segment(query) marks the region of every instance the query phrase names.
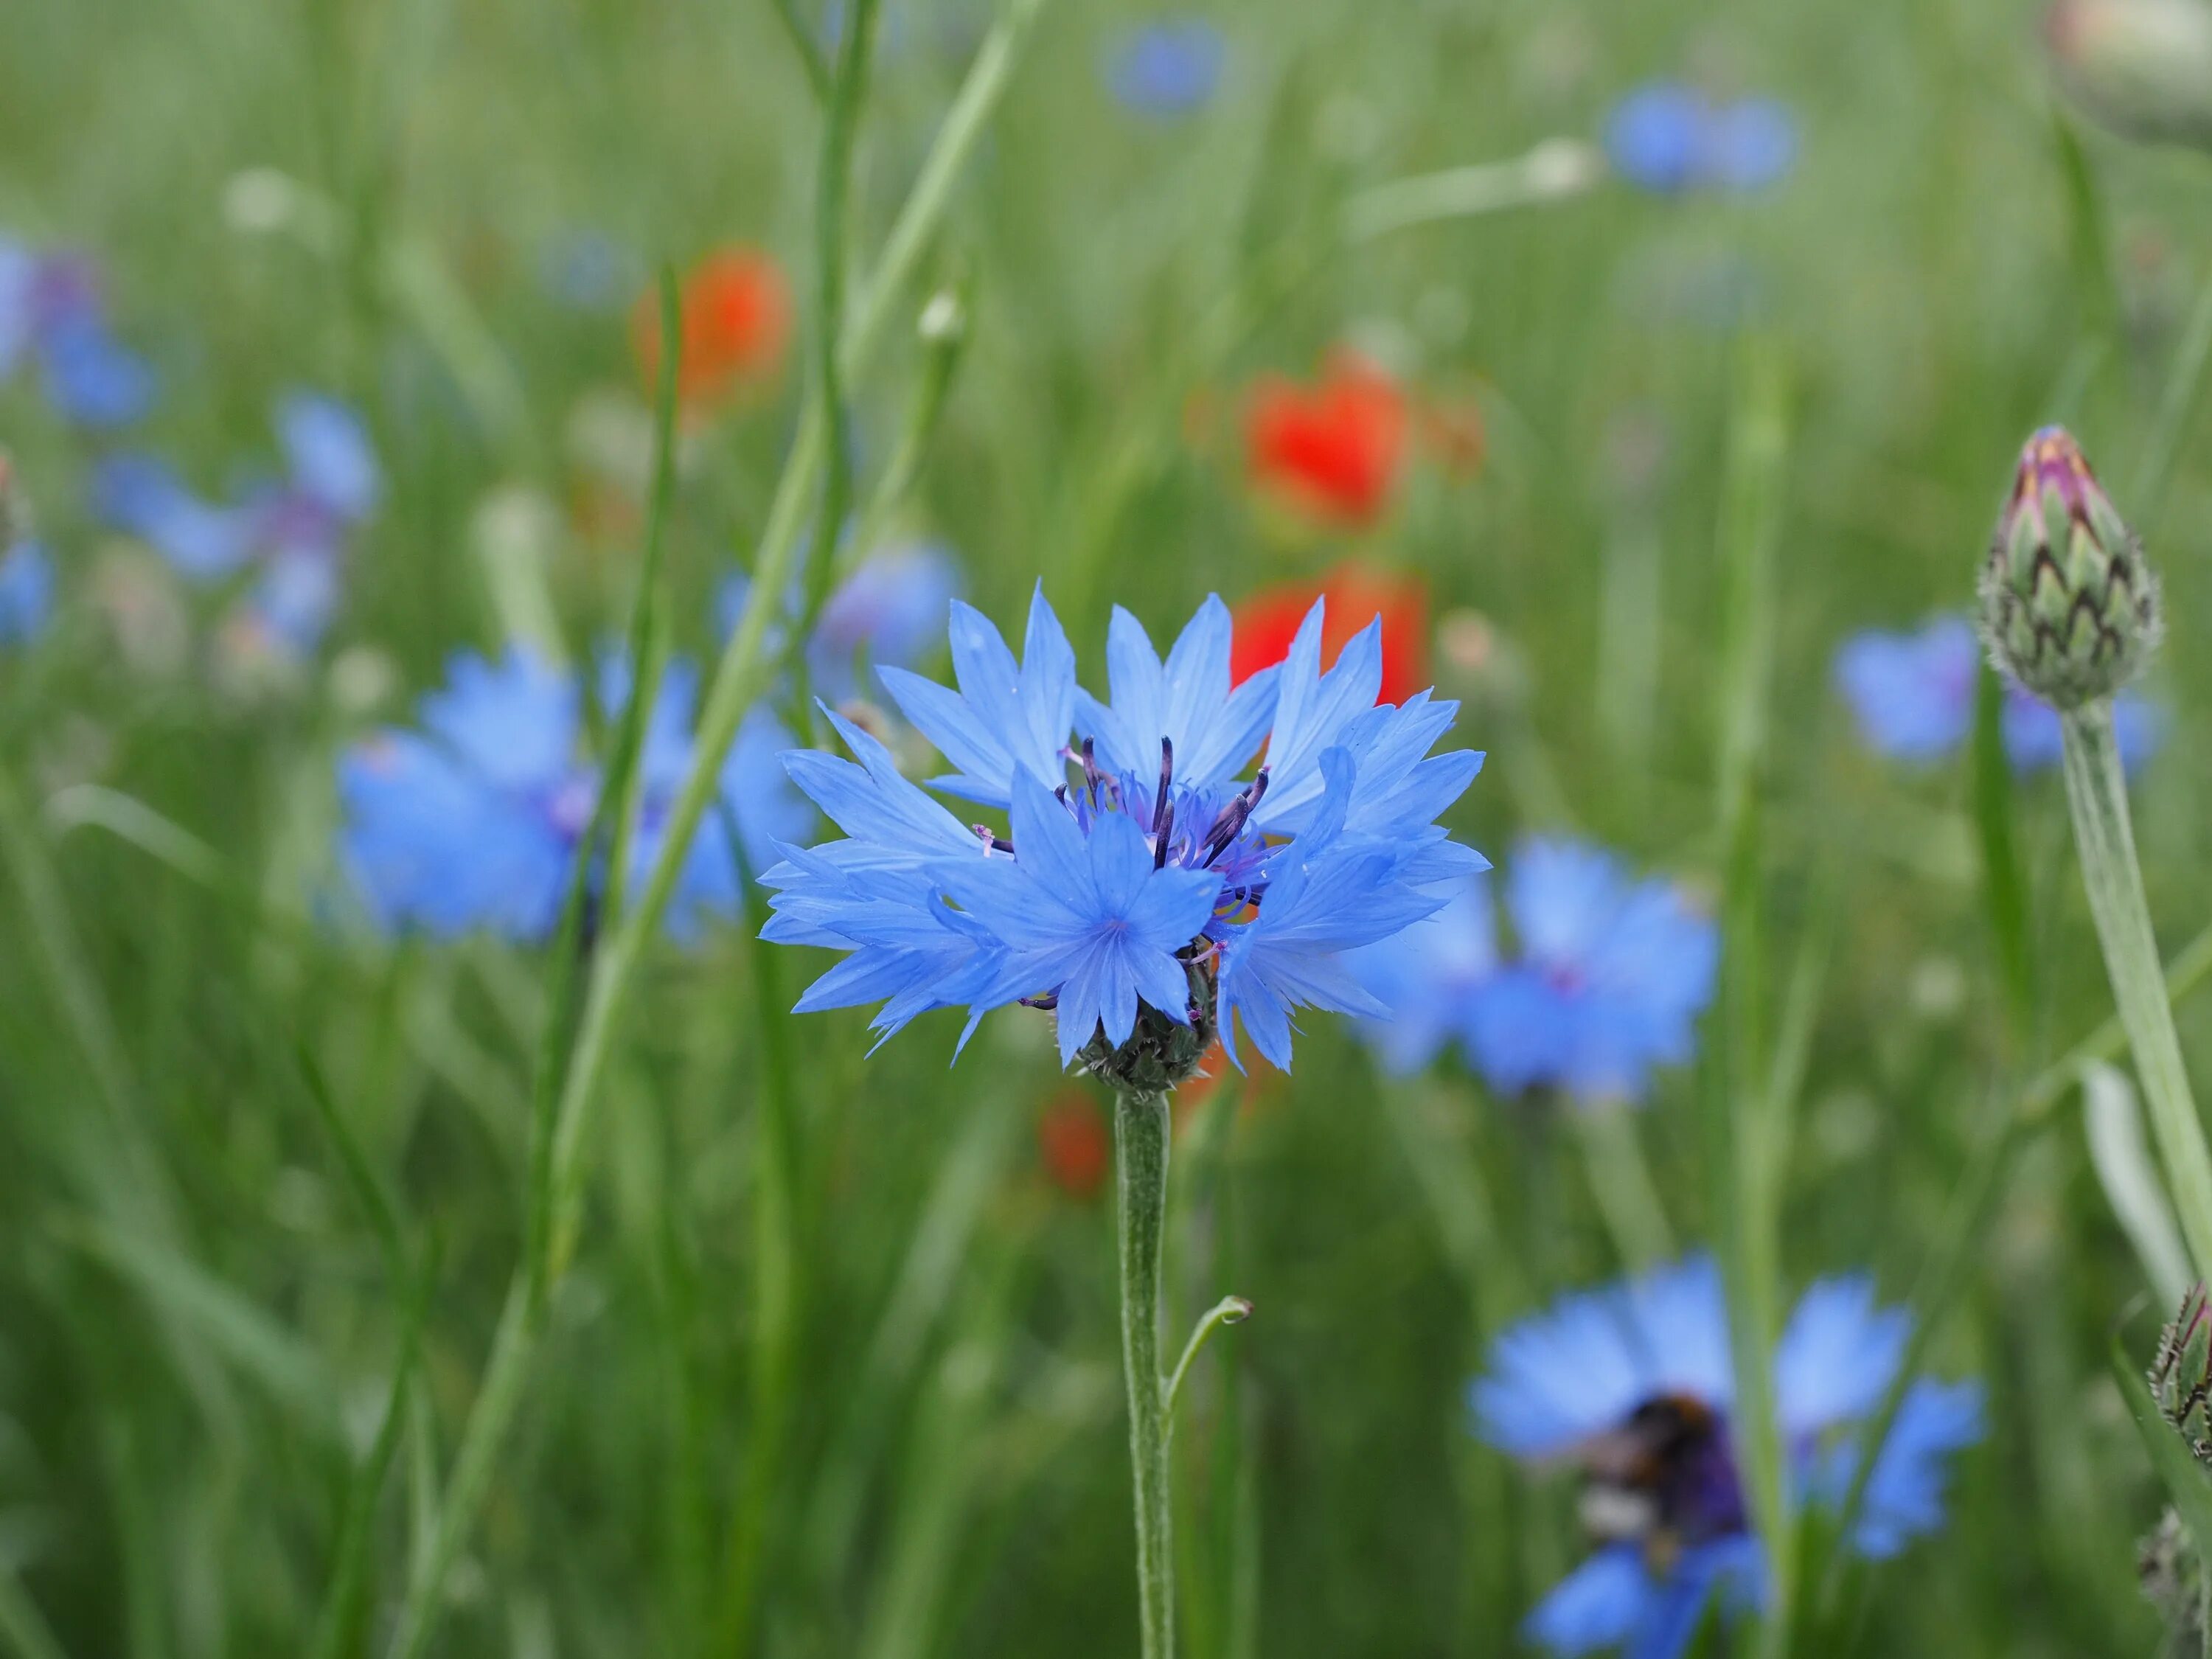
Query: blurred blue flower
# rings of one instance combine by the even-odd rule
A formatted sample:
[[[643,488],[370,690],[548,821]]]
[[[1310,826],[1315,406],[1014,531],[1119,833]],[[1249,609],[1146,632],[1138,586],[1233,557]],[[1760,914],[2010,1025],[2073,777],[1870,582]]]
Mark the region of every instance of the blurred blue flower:
[[[1473,986],[1464,1005],[1462,1030],[1470,1060],[1493,1088],[1510,1096],[1540,1087],[1558,1088],[1578,1101],[1641,1100],[1654,1066],[1686,1063],[1695,1053],[1695,1022],[1712,994],[1718,950],[1716,925],[1671,881],[1633,879],[1618,856],[1592,845],[1534,838],[1517,847],[1503,895],[1519,951]]]
[[[107,429],[137,421],[149,409],[155,387],[152,371],[143,359],[123,345],[112,333],[96,273],[89,262],[73,255],[36,252],[19,242],[0,236],[0,376],[6,376],[27,356],[36,362],[46,398],[60,416],[76,425]]]
[[[339,762],[343,854],[378,922],[392,932],[416,927],[442,939],[480,929],[526,942],[544,939],[556,926],[574,860],[598,803],[599,768],[584,750],[584,690],[577,677],[514,648],[496,663],[465,652],[451,659],[447,687],[422,699],[420,731],[387,730],[348,752]],[[743,724],[721,773],[721,802],[738,830],[734,848],[722,815],[709,817],[688,854],[670,914],[672,928],[688,933],[702,914],[731,915],[738,908],[738,853],[753,871],[772,863],[781,842],[804,834],[813,817],[784,778],[776,757],[790,738],[766,709],[754,709]],[[691,763],[696,670],[682,660],[670,664],[651,714],[641,758],[641,806],[630,872],[640,880],[658,854],[668,812]],[[599,698],[612,721],[628,696],[628,672],[617,661],[600,674]]]
[[[94,466],[91,496],[94,513],[109,525],[149,544],[191,581],[218,581],[252,565],[257,572],[231,622],[233,635],[296,658],[318,646],[343,596],[343,568],[352,534],[374,512],[381,494],[381,474],[365,427],[350,405],[321,394],[295,392],[280,403],[275,421],[287,468],[279,479],[255,482],[221,505],[198,495],[161,459],[130,451],[104,457]]]
[[[1057,1009],[1063,1065],[1097,1039],[1119,1050],[1149,1018],[1151,1036],[1215,1021],[1234,1060],[1236,1020],[1275,1066],[1288,1066],[1293,1011],[1309,1006],[1375,1016],[1382,1007],[1352,977],[1348,953],[1397,933],[1447,902],[1449,887],[1483,864],[1432,821],[1472,781],[1481,757],[1467,750],[1430,755],[1456,708],[1421,694],[1401,707],[1375,704],[1382,672],[1379,623],[1370,626],[1322,673],[1322,605],[1315,605],[1280,669],[1231,692],[1228,609],[1209,597],[1163,661],[1137,619],[1117,607],[1110,629],[1111,701],[1079,690],[1073,652],[1039,586],[1019,661],[982,613],[954,601],[951,633],[957,690],[892,667],[880,677],[906,716],[957,768],[936,788],[1007,812],[1011,840],[988,825],[970,829],[899,773],[884,747],[850,722],[830,716],[859,763],[808,750],[786,757],[793,778],[848,836],[789,858],[765,878],[777,891],[765,938],[850,953],[800,999],[799,1011],[880,1002],[874,1024],[886,1037],[927,1010],[965,1005],[970,1019],[1013,1001]],[[1233,780],[1265,739],[1271,763],[1241,787]],[[1275,813],[1277,775],[1288,777],[1289,811]]]
[[[1352,965],[1361,983],[1387,1011],[1387,1018],[1363,1019],[1359,1029],[1387,1072],[1402,1077],[1423,1070],[1449,1045],[1462,1039],[1468,1006],[1476,993],[1498,969],[1499,958],[1489,877],[1478,873],[1452,886],[1443,907],[1386,942],[1354,953]]]
[[[1972,731],[1976,683],[1984,652],[1971,624],[1962,617],[1945,615],[1911,634],[1868,630],[1854,635],[1839,648],[1833,665],[1837,684],[1854,716],[1862,740],[1879,755],[1923,766],[1946,759],[1964,744]],[[2057,711],[2009,680],[2004,684],[2001,731],[2008,759],[2016,773],[2026,774],[2057,765],[2062,755],[2061,723]],[[2123,763],[2133,773],[2154,752],[2163,735],[2164,714],[2156,706],[2131,693],[2114,699],[2115,731]]]
[[[1103,66],[1104,80],[1112,95],[1129,111],[1164,119],[1191,114],[1208,103],[1218,90],[1227,59],[1227,42],[1213,24],[1194,16],[1158,20],[1124,34],[1106,55]]]
[[[1518,1459],[1572,1462],[1584,1480],[1582,1516],[1596,1544],[1591,1556],[1538,1604],[1522,1627],[1528,1639],[1562,1656],[1622,1646],[1636,1659],[1678,1659],[1715,1597],[1730,1614],[1754,1609],[1765,1598],[1763,1558],[1748,1522],[1732,1444],[1733,1379],[1723,1291],[1713,1263],[1701,1255],[1593,1293],[1570,1296],[1500,1334],[1470,1395],[1482,1437]],[[1909,1316],[1878,1307],[1867,1277],[1820,1280],[1802,1298],[1777,1346],[1771,1385],[1779,1430],[1799,1490],[1814,1502],[1839,1508],[1864,1449],[1854,1430],[1873,1414],[1903,1362]],[[1915,1381],[1872,1469],[1850,1542],[1865,1558],[1885,1559],[1940,1525],[1948,1460],[1983,1434],[1979,1386]]]
[[[1615,169],[1626,181],[1651,192],[1674,194],[1698,190],[1753,191],[1781,181],[1794,163],[1797,147],[1796,125],[1788,108],[1775,100],[1760,98],[1717,105],[1699,91],[1680,83],[1662,82],[1646,84],[1620,99],[1607,118],[1603,142]]]
[[[14,646],[27,643],[43,633],[52,616],[55,576],[51,558],[40,544],[27,540],[16,543],[0,559],[0,645]]]

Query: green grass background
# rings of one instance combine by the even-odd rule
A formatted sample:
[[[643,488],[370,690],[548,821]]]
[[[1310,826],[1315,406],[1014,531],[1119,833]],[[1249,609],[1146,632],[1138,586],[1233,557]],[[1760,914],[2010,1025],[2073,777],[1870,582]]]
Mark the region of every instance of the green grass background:
[[[928,280],[969,284],[973,333],[927,466],[898,526],[956,547],[973,598],[1010,623],[1040,574],[1088,663],[1110,605],[1159,635],[1204,595],[1315,571],[1350,551],[1419,572],[1440,611],[1481,611],[1518,671],[1444,683],[1492,756],[1455,819],[1501,855],[1524,832],[1572,829],[1719,891],[1714,788],[1724,448],[1746,342],[1786,367],[1759,909],[1775,1018],[1801,947],[1830,939],[1781,1213],[1781,1272],[1791,1292],[1817,1274],[1865,1266],[1900,1300],[1932,1249],[1977,1133],[2036,1060],[2056,1054],[2110,1012],[2054,778],[2020,785],[2013,802],[2037,970],[2031,1019],[2008,1033],[1982,895],[1966,764],[1901,775],[1859,753],[1835,704],[1828,660],[1850,630],[1963,606],[2014,446],[2041,419],[2064,415],[2124,506],[2211,240],[2212,162],[2084,136],[2089,187],[2070,189],[2029,7],[1988,1],[1273,0],[1210,12],[1232,43],[1216,103],[1188,124],[1133,121],[1095,69],[1136,13],[1050,0],[927,260]],[[522,1249],[532,1084],[549,969],[543,952],[379,943],[307,911],[331,875],[334,756],[505,626],[471,532],[494,490],[524,485],[566,503],[584,470],[567,434],[578,399],[611,386],[641,404],[621,316],[579,316],[544,295],[547,239],[589,226],[635,250],[641,280],[729,238],[770,247],[808,295],[817,116],[775,17],[754,0],[13,0],[0,30],[0,228],[94,250],[127,337],[148,345],[168,387],[149,436],[210,477],[264,451],[281,388],[325,385],[360,400],[388,469],[387,498],[357,550],[331,658],[389,659],[380,702],[320,667],[297,690],[241,702],[205,671],[212,606],[190,599],[192,646],[149,667],[118,648],[97,596],[133,567],[80,513],[83,447],[11,387],[0,422],[63,568],[56,635],[0,668],[0,1640],[30,1659],[309,1652],[342,1560],[368,1573],[334,1652],[382,1652]],[[950,1021],[927,1021],[872,1058],[858,1017],[764,1020],[816,964],[759,960],[734,929],[653,956],[608,1073],[577,1256],[453,1583],[438,1652],[689,1656],[725,1641],[734,1517],[760,1449],[753,1381],[757,1124],[765,1066],[791,1066],[798,1147],[796,1309],[788,1428],[768,1499],[754,1651],[781,1659],[1125,1654],[1135,1643],[1109,1218],[1042,1176],[1032,1124],[1060,1088],[1042,1022],[994,1018],[957,1067]],[[1294,1076],[1188,1134],[1178,1154],[1174,1330],[1222,1291],[1260,1311],[1217,1342],[1178,1439],[1186,1649],[1194,1656],[1490,1656],[1575,1553],[1571,1494],[1475,1445],[1463,1390],[1487,1331],[1620,1266],[1570,1127],[1447,1073],[1389,1091],[1328,1018],[1310,1021]],[[1869,1581],[1807,1650],[2033,1657],[2150,1652],[2155,1625],[2134,1584],[2157,1492],[2105,1364],[2141,1278],[2110,1220],[2070,1103],[2024,1148],[1933,1349],[1990,1387],[1990,1435],[1960,1462],[1950,1527]],[[1595,130],[1611,99],[1653,75],[1775,92],[1802,122],[1798,167],[1782,188],[1752,200],[1657,200],[1603,184],[1571,202],[1334,247],[1328,228],[1348,194]],[[1478,479],[1417,462],[1395,512],[1357,538],[1289,535],[1255,509],[1231,432],[1194,444],[1191,393],[1308,371],[1334,342],[1383,339],[1414,385],[1480,401],[1491,435]],[[2153,908],[2170,949],[2207,903],[2204,724],[2212,456],[2191,431],[2146,536],[2166,579],[2172,638],[2154,682],[2172,714],[2166,744],[2136,793]],[[705,618],[714,584],[750,558],[800,389],[777,393],[695,441],[668,528],[678,646],[711,650]],[[863,261],[878,245],[989,21],[985,0],[895,10],[866,117],[854,195]],[[1604,572],[1638,534],[1656,536],[1657,671],[1640,723],[1608,721]],[[545,574],[572,643],[624,625],[637,568],[635,538],[565,536]],[[1710,1237],[1692,1077],[1671,1075],[1637,1125],[1675,1235]],[[341,1519],[408,1348],[412,1300],[363,1193],[430,1281],[388,1476],[356,1550]],[[334,205],[327,245],[240,232],[225,189],[242,170],[276,167]],[[1206,319],[1261,283],[1278,249],[1316,249],[1315,270],[1216,362],[1196,356]],[[898,430],[912,353],[902,341],[854,392],[862,478]],[[209,851],[67,827],[87,781],[143,804]],[[1647,488],[1624,483],[1625,423],[1656,433],[1662,459]],[[426,261],[440,304],[396,293],[388,261]]]

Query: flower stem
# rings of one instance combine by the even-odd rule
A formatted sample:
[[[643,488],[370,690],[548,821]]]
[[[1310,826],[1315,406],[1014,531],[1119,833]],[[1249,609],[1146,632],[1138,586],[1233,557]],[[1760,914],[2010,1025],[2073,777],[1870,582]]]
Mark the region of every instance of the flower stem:
[[[1130,1414],[1142,1659],[1171,1659],[1173,1645],[1173,1576],[1169,1475],[1169,1417],[1159,1362],[1159,1324],[1170,1133],[1170,1107],[1166,1095],[1123,1095],[1115,1114],[1118,1182],[1117,1231],[1121,1273],[1122,1351]]]
[[[2109,701],[2100,700],[2063,715],[2064,773],[2081,870],[2118,1012],[2132,1048],[2154,1136],[2197,1273],[2212,1277],[2212,1156],[2196,1108],[2170,1010],[2133,840],[2124,781]]]

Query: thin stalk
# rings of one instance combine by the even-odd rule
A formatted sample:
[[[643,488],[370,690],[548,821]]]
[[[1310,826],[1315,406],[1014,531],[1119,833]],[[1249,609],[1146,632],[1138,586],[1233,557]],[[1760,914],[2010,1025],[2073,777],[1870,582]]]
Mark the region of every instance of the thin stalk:
[[[2166,996],[2132,835],[2125,786],[2109,701],[2101,700],[2063,715],[2064,774],[2083,878],[2120,1018],[2127,1031],[2153,1130],[2197,1273],[2212,1279],[2212,1157],[2192,1094]]]
[[[1243,1297],[1231,1296],[1223,1297],[1205,1313],[1196,1324],[1175,1368],[1165,1386],[1165,1408],[1171,1427],[1174,1411],[1186,1375],[1217,1330],[1239,1323],[1249,1317],[1254,1305]]]
[[[1170,1106],[1166,1095],[1120,1097],[1115,1115],[1117,1156],[1117,1234],[1120,1260],[1122,1353],[1129,1408],[1142,1659],[1171,1659],[1173,1650],[1173,1565],[1169,1473],[1170,1420],[1159,1359],[1159,1328],[1170,1136]]]

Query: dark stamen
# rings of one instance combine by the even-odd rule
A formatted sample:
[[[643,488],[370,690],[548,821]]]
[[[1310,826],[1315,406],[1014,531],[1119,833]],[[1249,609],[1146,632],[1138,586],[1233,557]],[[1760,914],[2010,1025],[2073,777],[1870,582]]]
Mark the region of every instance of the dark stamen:
[[[1269,775],[1267,767],[1261,768],[1251,785],[1234,799],[1209,831],[1205,845],[1206,849],[1201,867],[1209,866],[1242,833],[1251,815],[1266,793]]]
[[[997,836],[991,827],[986,824],[978,823],[970,825],[971,830],[978,838],[988,852],[999,852],[1012,855],[1015,850],[1013,843],[1009,840]]]
[[[1164,867],[1168,854],[1174,819],[1174,811],[1171,804],[1167,804],[1164,794],[1162,810],[1156,817],[1153,832],[1156,870]]]
[[[1172,823],[1172,807],[1169,798],[1172,775],[1172,744],[1170,739],[1164,738],[1162,741],[1162,759],[1158,788],[1153,817],[1152,834],[1160,848],[1164,849],[1164,836],[1167,826]]]

